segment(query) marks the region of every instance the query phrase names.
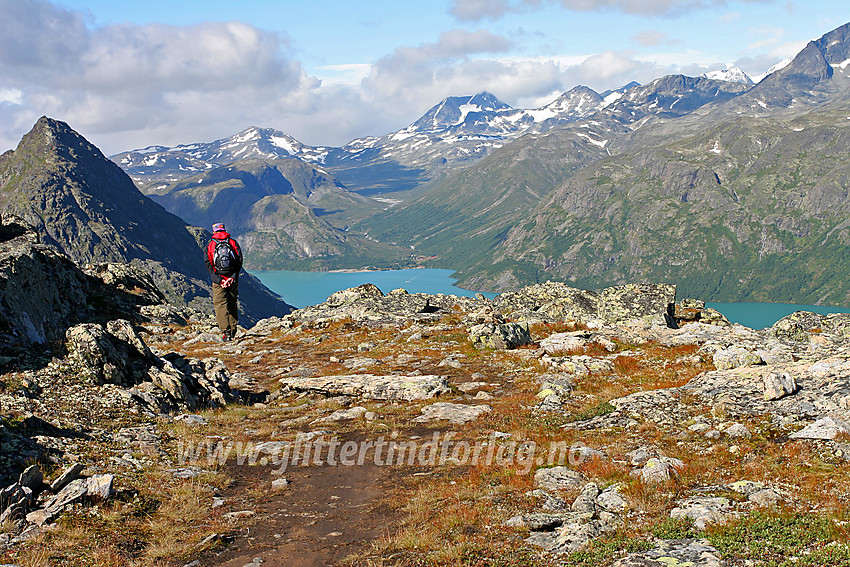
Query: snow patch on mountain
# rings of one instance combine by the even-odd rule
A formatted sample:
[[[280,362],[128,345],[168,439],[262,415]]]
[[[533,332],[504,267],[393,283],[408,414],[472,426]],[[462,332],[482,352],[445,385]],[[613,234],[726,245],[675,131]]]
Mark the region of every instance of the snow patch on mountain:
[[[732,67],[725,69],[712,71],[704,74],[702,76],[709,79],[740,83],[748,85],[752,85],[755,84],[751,77],[744,71],[737,67]]]

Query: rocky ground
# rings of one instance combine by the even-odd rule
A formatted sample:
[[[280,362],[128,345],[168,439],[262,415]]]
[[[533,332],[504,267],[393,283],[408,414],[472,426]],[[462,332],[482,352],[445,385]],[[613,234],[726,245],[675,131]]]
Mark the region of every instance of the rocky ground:
[[[388,292],[366,285],[336,293],[323,304],[261,322],[224,344],[208,316],[150,301],[115,318],[77,322],[56,340],[4,352],[0,385],[0,565],[290,566],[295,565],[850,565],[846,507],[850,485],[850,316],[797,313],[760,332],[732,324],[697,300],[676,301],[672,286],[623,286],[593,293],[550,282],[488,299]],[[145,285],[123,286],[126,293],[148,293]]]

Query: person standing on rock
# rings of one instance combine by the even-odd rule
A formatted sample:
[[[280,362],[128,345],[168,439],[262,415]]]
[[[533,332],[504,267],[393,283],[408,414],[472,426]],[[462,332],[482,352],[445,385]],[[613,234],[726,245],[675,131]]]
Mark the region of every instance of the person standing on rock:
[[[222,333],[222,339],[226,341],[234,339],[237,331],[238,313],[238,278],[243,262],[243,255],[237,242],[226,232],[224,223],[219,222],[213,225],[213,236],[206,248],[205,259],[205,265],[212,278],[212,295],[216,318],[218,326]]]

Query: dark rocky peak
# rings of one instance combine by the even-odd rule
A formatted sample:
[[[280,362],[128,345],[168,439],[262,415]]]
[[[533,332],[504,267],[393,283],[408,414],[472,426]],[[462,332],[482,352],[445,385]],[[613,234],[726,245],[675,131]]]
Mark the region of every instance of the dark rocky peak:
[[[850,22],[824,35],[817,41],[813,42],[823,55],[826,61],[831,65],[840,65],[850,59]]]
[[[790,108],[797,104],[822,104],[834,99],[836,93],[846,90],[848,84],[844,75],[847,70],[847,62],[850,58],[850,24],[846,24],[826,34],[818,40],[810,42],[788,65],[768,75],[741,101],[754,111],[763,113],[772,108]],[[842,78],[837,84],[832,78]],[[836,69],[840,71],[836,76]]]
[[[174,302],[202,307],[209,301],[209,284],[197,231],[141,193],[124,171],[65,123],[48,118],[41,118],[30,132],[24,136],[17,149],[0,160],[0,210],[20,217],[37,231],[42,242],[55,248],[79,265],[94,263],[134,263],[152,274],[157,285]],[[243,312],[249,314],[248,320],[289,311],[288,306],[257,282],[245,276]]]
[[[22,152],[67,162],[94,161],[106,159],[102,152],[64,122],[47,117],[43,115],[36,123],[30,132],[23,137],[15,153]]]

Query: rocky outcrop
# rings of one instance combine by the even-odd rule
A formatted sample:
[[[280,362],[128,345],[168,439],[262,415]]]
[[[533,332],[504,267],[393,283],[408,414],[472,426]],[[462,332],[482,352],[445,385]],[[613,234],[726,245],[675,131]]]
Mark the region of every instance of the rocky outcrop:
[[[5,238],[0,244],[0,334],[6,344],[28,345],[33,343],[42,344],[61,338],[69,322],[78,321],[85,316],[87,304],[92,294],[90,283],[84,273],[72,262],[49,247],[39,243],[37,234],[28,226],[14,217],[4,216],[2,220],[2,234]]]
[[[153,354],[128,321],[117,320],[108,322],[106,326],[90,323],[74,326],[66,332],[66,344],[68,351],[68,361],[81,375],[97,385],[113,384],[127,388],[130,395],[155,413],[220,406],[238,399],[238,394],[232,390],[229,384],[231,377],[229,372],[218,359],[194,360],[174,353],[159,357]]]

